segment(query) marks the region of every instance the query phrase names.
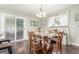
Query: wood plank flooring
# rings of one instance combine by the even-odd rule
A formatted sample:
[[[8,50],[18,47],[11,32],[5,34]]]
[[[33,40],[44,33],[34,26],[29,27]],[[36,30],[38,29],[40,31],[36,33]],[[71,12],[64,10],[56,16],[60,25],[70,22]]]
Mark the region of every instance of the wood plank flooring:
[[[15,42],[12,43],[13,53],[16,54],[30,54],[29,51],[29,41],[28,40],[26,41],[27,40],[23,41]],[[67,46],[63,46],[62,53],[63,54],[79,54],[79,47],[78,46],[68,45]],[[4,52],[0,52],[0,54],[8,54],[8,52],[6,52],[8,50],[4,50],[6,51]]]

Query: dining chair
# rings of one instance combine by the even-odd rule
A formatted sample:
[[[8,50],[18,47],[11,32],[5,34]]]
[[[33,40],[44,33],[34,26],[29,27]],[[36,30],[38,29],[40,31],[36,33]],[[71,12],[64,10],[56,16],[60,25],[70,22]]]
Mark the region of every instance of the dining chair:
[[[30,49],[30,54],[32,51],[32,43],[33,37],[32,37],[34,32],[28,32],[29,39]]]
[[[40,38],[33,33],[35,32],[28,32],[29,36],[30,49],[30,53],[35,53],[33,54],[38,53],[38,51],[42,49],[40,45],[41,45],[41,44],[37,42],[37,38],[38,39]]]
[[[48,36],[44,36],[44,42],[43,53],[45,54],[50,53],[51,49],[51,44],[49,39]]]
[[[54,40],[55,42],[53,44],[53,48],[57,54],[58,52],[62,53],[62,45],[63,33],[65,32],[58,32],[57,34],[59,35],[53,39],[56,39]]]

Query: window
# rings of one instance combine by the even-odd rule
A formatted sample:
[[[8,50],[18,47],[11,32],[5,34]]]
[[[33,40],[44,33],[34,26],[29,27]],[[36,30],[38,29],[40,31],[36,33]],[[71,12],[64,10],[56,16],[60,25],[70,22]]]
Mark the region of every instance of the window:
[[[54,16],[48,19],[48,27],[59,26],[67,26],[68,24],[69,13],[65,13],[63,14],[59,14],[61,15]]]
[[[48,20],[48,27],[50,27],[54,26],[54,19],[57,17],[53,17],[49,19]]]

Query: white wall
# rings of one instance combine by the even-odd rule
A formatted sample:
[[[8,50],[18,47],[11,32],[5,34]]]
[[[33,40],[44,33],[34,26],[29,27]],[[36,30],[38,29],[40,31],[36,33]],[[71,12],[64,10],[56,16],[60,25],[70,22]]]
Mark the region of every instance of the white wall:
[[[25,34],[28,40],[28,32],[28,31],[37,30],[39,27],[39,19],[32,18],[28,18],[25,20],[26,24],[25,23],[26,32],[27,34]],[[32,20],[34,20],[38,21],[38,26],[33,27],[33,26],[30,25],[30,21]]]
[[[46,19],[44,19],[42,24],[40,24],[44,26],[42,27],[44,31],[47,31],[48,28],[47,23],[48,19],[55,15],[55,14],[59,14],[65,12],[65,11],[69,11],[70,9],[70,17],[69,21],[70,21],[69,27],[70,31],[70,36],[68,32],[67,38],[68,36],[68,39],[66,41],[67,44],[73,44],[79,46],[79,22],[75,22],[75,14],[78,13],[79,15],[79,5],[74,5],[76,6],[73,6],[69,8],[59,11],[57,11],[57,12],[52,14]],[[68,31],[69,31],[69,30],[68,29]]]
[[[71,39],[71,44],[78,45],[79,47],[79,20],[77,23],[75,20],[75,14],[79,14],[79,5],[77,6],[76,6],[72,8],[70,8],[70,26],[69,24],[70,29]],[[79,18],[79,15],[78,16]]]

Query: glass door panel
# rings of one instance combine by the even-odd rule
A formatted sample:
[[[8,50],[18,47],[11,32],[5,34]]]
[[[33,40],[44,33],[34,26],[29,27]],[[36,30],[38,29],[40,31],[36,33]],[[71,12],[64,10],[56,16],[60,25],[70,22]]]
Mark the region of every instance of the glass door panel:
[[[5,19],[5,37],[6,39],[10,39],[12,41],[16,40],[15,39],[15,18],[10,16],[6,16]]]
[[[16,40],[24,39],[23,38],[23,27],[24,29],[23,23],[24,25],[23,19],[16,19]]]

